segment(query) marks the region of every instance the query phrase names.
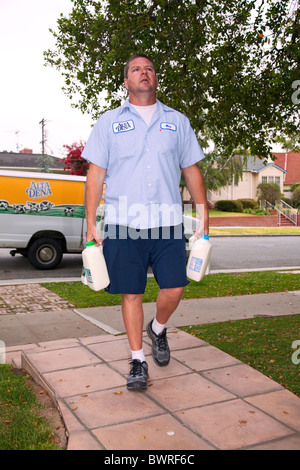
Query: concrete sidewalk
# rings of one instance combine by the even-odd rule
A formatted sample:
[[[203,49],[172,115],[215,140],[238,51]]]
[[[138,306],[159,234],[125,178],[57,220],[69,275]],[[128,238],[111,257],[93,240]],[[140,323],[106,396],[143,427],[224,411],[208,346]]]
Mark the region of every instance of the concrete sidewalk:
[[[264,316],[300,314],[300,291],[292,292],[182,301],[169,322],[168,335],[172,358],[168,367],[158,368],[152,360],[150,341],[145,334],[144,346],[149,366],[150,378],[148,390],[144,393],[128,392],[126,386],[130,355],[128,343],[124,330],[120,306],[90,309],[76,309],[54,297],[43,303],[43,295],[49,291],[38,289],[39,304],[43,309],[32,312],[26,302],[32,302],[36,289],[31,287],[31,292],[23,298],[24,314],[14,313],[13,307],[0,316],[0,339],[6,344],[6,361],[25,369],[55,400],[65,423],[68,434],[68,449],[89,450],[202,450],[261,449],[300,450],[300,399],[269,378],[205,342],[177,329],[180,326]],[[144,304],[145,324],[155,314],[155,304]],[[16,291],[20,301],[26,285],[15,290],[9,289],[12,303]]]
[[[68,450],[153,450],[183,451],[248,449],[291,450],[300,450],[300,399],[269,378],[205,342],[177,329],[170,329],[168,335],[172,358],[170,364],[164,368],[157,367],[152,360],[150,341],[144,336],[144,346],[150,373],[149,389],[143,393],[127,391],[126,380],[129,368],[129,354],[127,336],[99,335],[92,337],[51,341],[18,347],[12,346],[7,349],[7,359],[18,367],[24,368],[54,399],[65,423],[68,435]]]
[[[77,309],[54,294],[49,298],[49,291],[41,286],[19,285],[15,286],[5,287],[5,292],[10,292],[10,300],[7,299],[8,304],[2,308],[5,312],[0,315],[0,340],[4,341],[7,346],[11,346],[80,337],[89,336],[125,333],[120,306]],[[251,318],[258,316],[268,316],[300,314],[300,291],[267,294],[247,295],[241,296],[182,300],[177,309],[169,320],[168,327],[177,327]],[[145,324],[152,319],[155,313],[155,303],[150,303],[144,304]],[[3,291],[4,287],[0,287],[0,297],[4,298]],[[19,313],[20,307],[23,313]],[[22,306],[18,305],[22,302]]]

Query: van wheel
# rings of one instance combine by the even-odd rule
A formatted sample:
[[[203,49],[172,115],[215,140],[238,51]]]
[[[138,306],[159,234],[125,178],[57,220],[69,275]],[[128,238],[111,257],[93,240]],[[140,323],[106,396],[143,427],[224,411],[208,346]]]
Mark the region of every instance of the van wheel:
[[[62,248],[58,241],[54,239],[48,238],[41,238],[34,241],[30,246],[28,250],[28,258],[31,264],[36,268],[42,270],[49,270],[54,268],[59,265],[62,259],[63,253]]]

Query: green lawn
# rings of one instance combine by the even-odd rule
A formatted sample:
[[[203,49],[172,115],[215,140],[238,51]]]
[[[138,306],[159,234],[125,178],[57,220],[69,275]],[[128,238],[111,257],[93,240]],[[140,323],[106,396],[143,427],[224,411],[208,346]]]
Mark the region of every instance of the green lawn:
[[[259,371],[295,394],[300,397],[300,364],[294,363],[293,359],[294,349],[292,349],[293,342],[300,339],[300,315],[269,318],[257,318],[188,327],[183,329],[189,333],[203,340],[247,364]]]
[[[243,213],[239,212],[229,212],[214,210],[209,210],[209,216],[212,217],[239,217],[248,216],[252,216],[252,214]],[[196,214],[196,213],[197,212],[193,213]]]
[[[241,227],[243,228],[235,227],[224,228],[222,227],[210,227],[209,231],[211,236],[221,235],[282,235],[300,235],[300,227],[274,227],[270,228],[258,227]]]
[[[274,271],[264,271],[260,272],[211,274],[207,276],[199,283],[193,281],[185,288],[183,299],[187,299],[207,297],[216,297],[275,292],[279,292],[291,290],[298,290],[300,285],[300,274],[282,273]],[[54,292],[78,308],[87,308],[101,306],[121,305],[121,295],[111,295],[104,291],[96,292],[79,282],[53,283],[45,283],[41,285]],[[145,293],[143,299],[144,302],[155,302],[159,289],[154,278],[149,276]]]
[[[0,364],[0,450],[57,450],[57,446],[52,430],[51,425],[41,414],[42,408],[35,395],[28,384],[26,376],[16,375],[13,371],[12,366],[5,364]]]

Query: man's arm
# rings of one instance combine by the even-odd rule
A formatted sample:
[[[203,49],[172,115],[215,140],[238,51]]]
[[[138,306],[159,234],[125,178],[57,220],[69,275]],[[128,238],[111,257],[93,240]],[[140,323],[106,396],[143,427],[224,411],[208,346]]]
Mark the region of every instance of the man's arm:
[[[96,221],[97,211],[103,192],[103,186],[106,174],[106,169],[103,168],[91,163],[87,176],[86,187],[86,205],[87,233],[86,240],[87,242],[95,240],[97,245],[98,247],[102,242],[97,232],[96,225]]]
[[[209,216],[207,200],[206,191],[205,185],[202,173],[197,163],[193,165],[182,169],[184,175],[188,190],[196,206],[196,208],[200,218],[200,225],[195,234],[199,239],[202,234],[209,235]]]

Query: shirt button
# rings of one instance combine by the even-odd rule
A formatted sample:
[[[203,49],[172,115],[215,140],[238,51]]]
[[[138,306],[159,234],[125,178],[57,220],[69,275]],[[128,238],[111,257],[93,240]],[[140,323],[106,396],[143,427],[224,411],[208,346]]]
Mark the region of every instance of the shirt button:
[[[151,166],[149,165],[148,164],[147,169],[151,169]]]
[[[148,185],[148,187],[151,187],[152,186],[150,182]]]
[[[150,149],[148,148],[147,147],[146,152],[150,152]]]

